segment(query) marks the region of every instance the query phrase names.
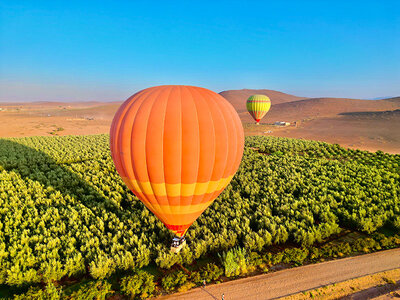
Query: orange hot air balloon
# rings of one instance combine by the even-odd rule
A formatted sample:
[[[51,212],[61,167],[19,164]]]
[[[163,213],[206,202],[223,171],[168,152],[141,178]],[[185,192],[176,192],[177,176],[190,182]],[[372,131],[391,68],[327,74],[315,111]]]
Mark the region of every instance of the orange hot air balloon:
[[[230,103],[218,94],[207,89],[191,86],[170,85],[149,88],[136,93],[122,104],[114,117],[110,132],[110,144],[112,157],[118,172],[126,184],[143,203],[151,211],[178,237],[183,237],[190,226],[224,189],[228,185],[238,168],[242,157],[244,145],[244,134],[242,125],[238,115]]]

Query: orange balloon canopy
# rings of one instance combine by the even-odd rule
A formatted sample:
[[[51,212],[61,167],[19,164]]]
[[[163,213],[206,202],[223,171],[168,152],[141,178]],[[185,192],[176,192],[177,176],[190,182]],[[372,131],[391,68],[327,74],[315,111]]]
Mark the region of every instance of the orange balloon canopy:
[[[183,236],[189,227],[224,189],[228,185],[239,166],[244,149],[244,134],[242,125],[238,115],[230,103],[217,93],[200,87],[168,85],[149,88],[138,92],[123,103],[117,112],[111,125],[110,142],[112,157],[118,172],[126,184],[139,199],[171,230],[179,237]]]

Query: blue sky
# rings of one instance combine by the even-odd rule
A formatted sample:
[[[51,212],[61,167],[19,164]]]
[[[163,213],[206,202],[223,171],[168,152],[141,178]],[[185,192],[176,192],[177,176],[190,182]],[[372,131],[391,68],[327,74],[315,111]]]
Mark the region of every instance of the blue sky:
[[[226,89],[267,88],[310,97],[324,96],[366,98],[400,95],[400,1],[340,1],[104,1],[34,1],[2,0],[0,4],[0,101],[88,101],[92,100],[109,101],[124,100],[136,91],[150,86],[166,84],[184,84],[202,86],[218,92]]]

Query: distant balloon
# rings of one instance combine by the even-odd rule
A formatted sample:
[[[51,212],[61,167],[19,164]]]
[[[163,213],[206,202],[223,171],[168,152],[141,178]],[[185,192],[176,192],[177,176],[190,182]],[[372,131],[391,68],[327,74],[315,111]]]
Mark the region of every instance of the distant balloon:
[[[247,109],[258,125],[260,120],[264,117],[269,110],[271,106],[271,102],[269,97],[265,95],[251,95],[247,100],[246,105]]]
[[[228,185],[238,168],[242,157],[244,145],[244,134],[242,125],[238,115],[232,105],[220,95],[204,88],[189,86],[170,85],[148,88],[137,93],[123,103],[114,117],[110,133],[110,144],[112,157],[118,172],[125,183],[144,204],[152,212],[178,237],[182,237],[190,226],[224,189]]]

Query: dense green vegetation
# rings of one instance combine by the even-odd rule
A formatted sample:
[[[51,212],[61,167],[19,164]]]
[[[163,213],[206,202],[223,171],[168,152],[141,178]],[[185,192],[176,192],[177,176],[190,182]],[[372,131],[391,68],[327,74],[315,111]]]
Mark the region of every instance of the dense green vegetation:
[[[122,278],[121,283],[121,292],[131,297],[139,296],[142,298],[147,298],[152,295],[156,287],[154,281],[154,276],[144,271],[140,271],[136,273],[136,274]]]
[[[400,235],[389,236],[379,233],[375,233],[368,237],[351,238],[350,242],[337,240],[313,247],[290,247],[283,250],[268,251],[263,253],[251,252],[243,248],[233,248],[224,253],[216,263],[209,263],[202,267],[194,265],[190,266],[191,271],[183,268],[183,270],[177,269],[169,271],[167,274],[159,273],[156,279],[152,274],[142,270],[135,272],[131,275],[122,277],[117,284],[113,285],[107,280],[95,280],[65,287],[61,285],[55,286],[52,282],[42,287],[31,287],[27,292],[16,295],[15,299],[104,299],[115,294],[138,298],[147,298],[160,293],[162,289],[167,292],[185,291],[193,287],[202,285],[204,279],[207,284],[220,281],[229,278],[267,272],[277,268],[299,266],[305,263],[319,262],[327,259],[380,250],[400,247]]]
[[[319,142],[267,137],[248,137],[242,164],[231,183],[210,208],[192,225],[187,234],[188,245],[178,256],[169,253],[170,233],[125,186],[116,172],[109,152],[108,135],[92,136],[40,137],[14,139],[0,139],[0,283],[12,286],[24,286],[42,282],[52,282],[68,277],[87,274],[96,279],[104,279],[117,272],[132,271],[153,263],[163,268],[169,268],[176,263],[189,264],[208,253],[226,256],[220,267],[234,276],[246,269],[242,259],[236,262],[230,251],[248,253],[264,253],[268,246],[291,242],[308,249],[314,244],[340,232],[343,227],[371,234],[386,225],[398,232],[400,228],[400,155],[344,149],[339,146]],[[124,290],[133,289],[136,284],[131,277],[124,281]],[[308,250],[306,257],[311,258],[312,251]],[[54,293],[50,285],[48,293]],[[108,288],[102,284],[108,294]]]

